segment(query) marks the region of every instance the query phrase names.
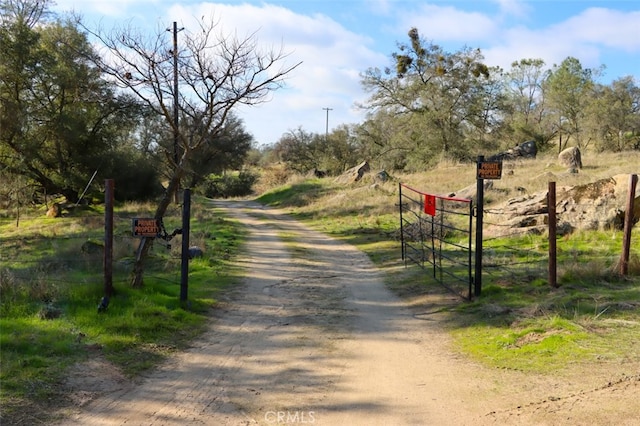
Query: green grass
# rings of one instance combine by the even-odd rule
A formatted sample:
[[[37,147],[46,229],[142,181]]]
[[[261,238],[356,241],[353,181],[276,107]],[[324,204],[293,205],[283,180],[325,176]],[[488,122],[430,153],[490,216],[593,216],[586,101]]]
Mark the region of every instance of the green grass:
[[[2,370],[0,374],[3,396],[14,398],[47,399],[55,393],[54,386],[63,375],[64,368],[82,357],[78,353],[80,346],[69,331],[72,326],[68,320],[52,321],[41,321],[34,311],[31,315],[25,315],[20,318],[4,318],[0,320],[1,333],[0,342],[2,350]]]
[[[569,363],[588,357],[592,358],[595,354],[580,344],[588,340],[589,334],[572,322],[558,317],[552,317],[532,321],[517,328],[512,327],[481,324],[474,325],[466,329],[459,329],[453,332],[461,349],[473,355],[494,367],[539,372],[551,371],[564,367]],[[472,332],[475,339],[469,339],[467,333]]]
[[[0,401],[4,423],[13,413],[30,410],[36,404],[59,403],[60,384],[67,367],[92,355],[96,347],[131,377],[156,365],[168,355],[184,348],[202,331],[220,293],[237,282],[241,273],[231,263],[246,236],[241,224],[223,218],[203,200],[193,200],[191,244],[205,248],[205,256],[190,261],[189,307],[179,303],[180,238],[171,241],[171,249],[155,243],[147,266],[144,288],[134,289],[129,286],[135,240],[129,237],[132,217],[152,216],[153,205],[129,204],[117,207],[114,252],[114,286],[116,291],[106,312],[98,313],[97,306],[103,294],[101,256],[82,253],[81,246],[87,239],[100,243],[104,226],[101,206],[66,210],[63,218],[47,219],[44,210],[22,211],[18,225],[12,211],[0,212],[0,351]],[[551,288],[547,281],[545,258],[547,246],[543,236],[487,240],[487,266],[482,296],[471,302],[456,301],[421,268],[402,265],[397,229],[399,221],[397,207],[397,184],[400,180],[420,190],[444,193],[473,183],[474,167],[446,164],[434,170],[375,185],[365,177],[360,183],[340,186],[327,179],[304,180],[273,189],[258,198],[259,202],[288,210],[294,216],[321,231],[359,247],[387,274],[389,287],[412,302],[424,295],[445,294],[446,303],[434,307],[446,316],[442,324],[450,330],[457,348],[464,354],[493,367],[548,373],[579,363],[639,361],[640,355],[636,342],[640,327],[640,231],[637,224],[632,235],[632,263],[629,277],[621,278],[614,272],[620,253],[620,231],[582,232],[558,239],[558,288]],[[522,163],[515,176],[521,179],[543,173],[546,160]],[[182,224],[178,207],[172,207],[164,219],[168,232]],[[589,166],[580,178],[589,173],[600,179],[612,166],[600,155],[602,170]],[[627,155],[613,157],[618,171]],[[281,237],[290,242],[291,236],[283,232]],[[528,186],[526,181],[519,180],[516,185]],[[637,168],[637,156],[630,161]],[[43,319],[52,312],[54,319]]]
[[[276,188],[264,194],[260,198],[261,202],[274,206],[304,206],[309,204],[331,190],[319,179],[312,179],[296,184],[287,185]]]
[[[397,209],[397,181],[374,186],[369,181],[338,188],[332,181],[315,179],[309,184],[302,182],[271,191],[257,200],[266,204],[287,209],[292,215],[320,231],[341,239],[360,248],[387,274],[388,286],[396,293],[413,301],[423,295],[444,293],[446,302],[438,309],[446,314],[443,324],[450,332],[459,351],[487,366],[547,374],[576,365],[607,362],[619,363],[625,360],[640,361],[640,351],[633,336],[640,332],[640,229],[634,228],[632,238],[632,263],[629,276],[619,277],[617,266],[621,252],[622,231],[581,231],[558,239],[558,288],[552,288],[548,282],[548,242],[545,235],[517,236],[489,239],[485,243],[485,251],[482,296],[470,302],[451,303],[446,291],[426,272],[416,266],[403,267],[397,233],[400,218]],[[424,173],[420,179],[437,181],[437,175]],[[304,195],[310,184],[313,188],[314,197]]]
[[[97,307],[104,293],[104,280],[102,274],[102,254],[83,253],[82,245],[86,240],[101,241],[104,230],[103,217],[96,213],[70,211],[63,217],[55,220],[44,217],[42,211],[32,211],[29,216],[23,213],[18,227],[13,219],[0,220],[0,234],[3,238],[0,266],[0,347],[2,354],[0,362],[0,402],[3,408],[3,422],[31,407],[61,402],[60,384],[65,375],[66,368],[95,354],[96,348],[127,375],[134,376],[155,366],[170,354],[185,347],[202,332],[221,292],[237,282],[241,273],[231,262],[243,243],[245,232],[239,223],[225,219],[204,200],[193,200],[190,243],[204,249],[204,256],[189,261],[188,305],[180,304],[180,236],[171,241],[171,249],[155,242],[145,269],[144,287],[135,290],[129,284],[136,240],[130,237],[131,217],[151,215],[152,205],[123,206],[116,208],[113,279],[114,293],[105,312],[98,312]],[[169,232],[181,224],[180,210],[172,207],[164,222]]]

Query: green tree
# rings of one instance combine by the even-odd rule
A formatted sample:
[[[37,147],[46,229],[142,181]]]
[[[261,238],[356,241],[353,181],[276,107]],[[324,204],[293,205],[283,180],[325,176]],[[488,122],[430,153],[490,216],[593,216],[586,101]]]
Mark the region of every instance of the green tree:
[[[380,168],[388,170],[404,170],[407,165],[407,160],[413,149],[406,141],[403,135],[405,132],[401,128],[401,121],[399,117],[387,110],[380,109],[372,113],[369,113],[367,119],[357,127],[356,136],[362,157],[380,166]]]
[[[212,136],[204,141],[197,155],[190,158],[188,165],[189,187],[195,187],[208,175],[212,173],[220,174],[227,170],[237,170],[241,168],[253,144],[254,140],[252,135],[245,130],[242,120],[231,112],[217,136]]]
[[[351,167],[366,159],[362,156],[357,142],[355,126],[344,125],[340,125],[330,132],[326,140],[320,143],[320,154],[321,160],[319,168],[331,175],[336,175],[340,174]]]
[[[568,57],[559,65],[554,65],[546,80],[545,94],[554,115],[559,141],[559,151],[565,148],[570,139],[574,139],[577,147],[584,148],[588,145],[589,140],[585,136],[584,128],[588,105],[593,95],[594,83],[594,70],[582,67],[580,61],[573,57]]]
[[[288,132],[281,137],[272,148],[275,156],[282,162],[286,164],[287,168],[295,172],[304,174],[314,171],[321,171],[329,175],[336,175],[363,160],[357,141],[356,126],[341,125],[327,135],[314,133],[305,131],[302,127]]]
[[[549,127],[546,118],[548,114],[545,97],[544,84],[547,74],[544,61],[540,59],[523,59],[512,63],[511,68],[505,75],[505,103],[502,110],[507,137],[511,143],[519,143],[528,140],[536,140],[539,149],[543,149],[555,136],[553,129]]]
[[[483,63],[484,58],[479,49],[464,48],[457,52],[451,53],[445,51],[439,46],[421,38],[417,29],[413,28],[408,32],[409,42],[398,44],[399,52],[392,54],[394,69],[388,68],[383,72],[376,68],[368,69],[362,77],[362,85],[372,94],[365,106],[373,117],[378,112],[383,110],[401,120],[399,128],[404,130],[403,139],[398,146],[401,150],[411,149],[411,155],[421,157],[418,162],[423,163],[441,155],[455,158],[468,157],[471,151],[483,149],[484,137],[492,127],[498,125],[494,121],[499,91],[495,89],[498,80],[491,78],[492,70]]]
[[[638,149],[640,145],[640,89],[632,77],[628,76],[613,81],[609,86],[601,85],[596,85],[594,100],[590,103],[588,125],[597,140],[597,149],[603,151],[622,151],[630,149]]]
[[[0,163],[6,171],[29,178],[49,194],[62,194],[70,201],[77,201],[79,193],[96,170],[104,171],[104,158],[114,151],[133,127],[139,110],[138,105],[126,96],[116,96],[110,84],[100,78],[100,71],[93,63],[94,52],[91,45],[73,22],[45,21],[47,1],[2,1],[3,18],[0,30],[0,44],[3,54],[0,60]]]
[[[300,127],[284,134],[275,144],[273,148],[275,156],[282,162],[286,164],[289,169],[299,173],[306,173],[320,167],[320,162],[316,150],[320,136],[306,131]]]

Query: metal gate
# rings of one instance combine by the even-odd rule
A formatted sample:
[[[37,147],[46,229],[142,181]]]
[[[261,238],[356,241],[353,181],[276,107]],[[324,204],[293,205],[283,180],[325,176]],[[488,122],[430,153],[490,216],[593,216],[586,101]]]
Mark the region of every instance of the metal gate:
[[[440,196],[419,191],[401,183],[399,189],[400,232],[402,249],[402,258],[406,266],[410,261],[425,269],[431,270],[434,278],[444,287],[466,299],[471,299],[473,283],[472,269],[472,230],[473,204],[471,200]]]

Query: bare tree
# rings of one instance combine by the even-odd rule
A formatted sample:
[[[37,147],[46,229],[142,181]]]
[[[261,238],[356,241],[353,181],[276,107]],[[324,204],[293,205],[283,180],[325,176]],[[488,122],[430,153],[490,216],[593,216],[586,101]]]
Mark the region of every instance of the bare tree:
[[[98,64],[105,75],[121,88],[129,90],[160,115],[173,130],[179,150],[166,156],[171,171],[167,188],[156,209],[155,219],[162,219],[186,172],[188,161],[208,139],[222,131],[226,120],[233,108],[239,105],[256,105],[269,101],[271,92],[283,86],[285,77],[301,64],[285,65],[288,54],[282,49],[260,49],[255,32],[242,39],[219,31],[219,22],[214,19],[206,20],[202,18],[196,31],[180,30],[180,44],[176,44],[176,33],[173,38],[162,28],[158,28],[153,36],[147,36],[129,25],[106,32],[82,27],[102,43]],[[144,261],[151,246],[151,240],[143,239],[137,254],[133,272],[132,286],[139,287],[143,284]],[[198,125],[188,127],[179,125],[174,113]],[[167,31],[177,31],[175,26]]]

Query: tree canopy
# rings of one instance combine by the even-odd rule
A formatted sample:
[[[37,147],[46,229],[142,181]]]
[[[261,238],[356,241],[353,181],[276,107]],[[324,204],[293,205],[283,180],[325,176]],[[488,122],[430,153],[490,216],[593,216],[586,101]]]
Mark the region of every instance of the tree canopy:
[[[608,150],[638,149],[639,118],[637,82],[630,77],[623,77],[608,85],[598,84],[597,79],[605,68],[585,69],[577,58],[570,57],[548,69],[543,59],[527,58],[514,61],[509,70],[486,66],[481,50],[464,47],[454,52],[447,52],[440,46],[422,37],[415,27],[408,32],[408,41],[397,43],[397,51],[391,54],[390,65],[384,68],[370,68],[361,75],[361,82],[370,95],[362,107],[367,113],[367,119],[359,125],[357,143],[361,150],[383,167],[411,171],[423,169],[443,158],[466,160],[514,146],[528,140],[534,140],[542,152],[556,143],[560,150],[570,144],[585,148],[589,145]]]
[[[8,7],[19,3],[2,2],[4,14],[0,28],[0,44],[3,54],[0,60],[0,164],[6,172],[26,177],[50,194],[63,194],[69,201],[76,201],[81,190],[95,170],[105,168],[105,158],[118,151],[131,130],[135,127],[139,104],[131,97],[114,91],[112,86],[101,77],[101,72],[94,63],[95,52],[84,34],[79,31],[73,22],[55,20],[40,22],[46,15],[46,2],[31,1],[20,3],[21,7]]]

